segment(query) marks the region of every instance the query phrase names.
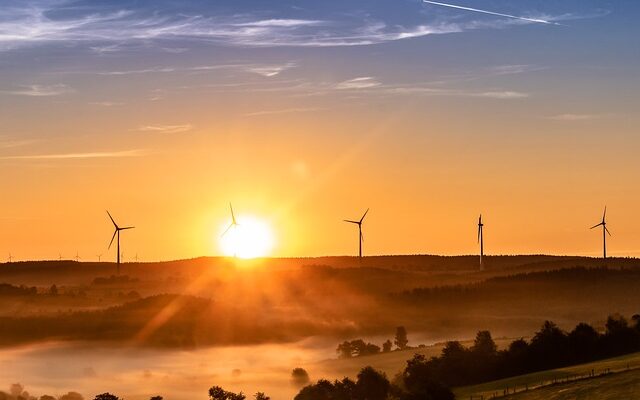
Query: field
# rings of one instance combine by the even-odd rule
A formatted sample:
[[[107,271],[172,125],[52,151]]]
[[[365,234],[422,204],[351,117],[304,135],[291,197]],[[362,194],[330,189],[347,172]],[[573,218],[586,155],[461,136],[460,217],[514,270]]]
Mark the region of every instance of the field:
[[[612,400],[624,399],[627,400],[635,400],[640,399],[640,370],[630,370],[632,371],[618,373],[583,381],[557,385],[537,390],[511,395],[507,398],[514,400],[573,400],[577,399]]]
[[[636,380],[638,385],[640,374],[640,352],[629,355],[573,366],[528,374],[467,387],[458,388],[454,391],[458,399],[484,396],[485,400],[496,393],[502,395],[506,388],[518,391],[527,388],[533,388],[542,384],[547,385],[556,380],[562,380],[570,377],[583,376],[593,372],[597,375],[608,369],[617,373],[604,377],[600,377],[555,385],[534,390],[524,394],[517,394],[512,398],[532,399],[555,398],[560,399],[587,398],[600,399],[601,397],[591,390],[607,385],[601,389],[611,394],[618,393],[618,397],[610,398],[629,398],[619,394],[627,392],[616,392],[622,383]],[[579,394],[592,397],[575,397]],[[627,372],[621,372],[628,368],[633,369]],[[553,395],[561,397],[544,397]],[[568,393],[573,393],[573,397]]]

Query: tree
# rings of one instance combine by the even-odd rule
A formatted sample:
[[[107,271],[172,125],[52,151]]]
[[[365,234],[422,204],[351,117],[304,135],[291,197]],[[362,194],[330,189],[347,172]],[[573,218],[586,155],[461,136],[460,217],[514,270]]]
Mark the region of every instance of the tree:
[[[401,327],[397,327],[395,337],[394,344],[399,348],[397,349],[403,350],[407,348],[408,343],[407,332],[404,326],[399,326]]]
[[[254,399],[257,400],[270,400],[270,397],[264,394],[266,393],[263,392],[258,392],[254,395]]]
[[[496,354],[497,350],[497,346],[492,338],[491,333],[485,330],[486,331],[479,331],[476,336],[474,343],[471,349],[472,352],[483,356],[491,356]]]
[[[99,394],[94,397],[94,400],[120,400],[117,396],[112,394],[108,392],[104,392],[106,393]]]
[[[291,380],[294,385],[299,387],[307,385],[310,381],[309,375],[305,369],[298,367],[292,370],[291,376]]]
[[[357,381],[355,387],[355,398],[358,400],[385,400],[388,395],[390,387],[390,383],[385,374],[380,372],[369,366],[362,369],[357,376]]]
[[[390,352],[392,348],[393,343],[389,340],[387,340],[383,343],[382,350],[382,351],[386,353],[386,352]]]
[[[351,342],[347,341],[346,341],[341,344],[339,344],[336,350],[339,356],[339,358],[351,358],[353,355],[353,348]]]
[[[209,396],[211,400],[245,400],[246,396],[242,392],[236,393],[224,390],[221,386],[214,386],[209,389]]]
[[[53,296],[57,296],[59,293],[57,286],[54,284],[50,287],[49,291],[49,295]]]
[[[163,396],[157,395],[158,396],[154,396],[149,399],[151,400],[163,400]]]
[[[406,391],[401,396],[401,400],[454,400],[455,398],[451,390],[441,383],[433,378],[433,367],[423,354],[415,354],[413,358],[407,362],[407,366],[402,374],[402,378]]]
[[[580,323],[568,334],[569,345],[571,352],[571,357],[572,361],[586,361],[592,358],[597,348],[600,338],[600,334],[591,326],[585,323]]]

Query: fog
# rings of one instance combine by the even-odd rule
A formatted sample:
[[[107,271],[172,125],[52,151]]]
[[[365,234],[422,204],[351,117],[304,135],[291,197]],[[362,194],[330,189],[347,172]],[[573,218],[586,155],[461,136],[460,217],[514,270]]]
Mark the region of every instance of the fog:
[[[335,345],[311,339],[294,344],[221,347],[184,351],[102,347],[91,344],[48,343],[18,348],[0,350],[0,381],[3,385],[0,390],[8,390],[10,384],[20,382],[30,394],[38,397],[45,394],[59,396],[70,391],[80,392],[86,399],[92,399],[96,394],[108,391],[130,400],[143,399],[159,394],[169,399],[206,399],[208,387],[219,385],[228,390],[241,391],[251,396],[258,391],[264,391],[275,400],[292,399],[298,390],[291,382],[291,370],[296,367],[306,367],[313,380],[325,376],[326,372],[308,366],[335,353]]]

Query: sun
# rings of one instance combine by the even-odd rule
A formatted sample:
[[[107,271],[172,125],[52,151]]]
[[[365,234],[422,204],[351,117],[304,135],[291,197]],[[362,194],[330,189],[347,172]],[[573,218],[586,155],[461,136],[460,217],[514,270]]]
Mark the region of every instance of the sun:
[[[219,247],[224,255],[246,259],[268,256],[272,251],[274,243],[274,235],[270,226],[265,220],[252,216],[241,215],[237,217],[237,225],[233,226],[224,234],[221,233],[227,229],[228,225],[222,227],[219,242]]]

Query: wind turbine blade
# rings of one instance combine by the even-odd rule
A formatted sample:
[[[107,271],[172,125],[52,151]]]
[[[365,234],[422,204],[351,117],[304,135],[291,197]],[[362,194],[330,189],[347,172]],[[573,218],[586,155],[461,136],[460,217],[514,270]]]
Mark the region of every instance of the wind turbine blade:
[[[359,222],[362,223],[362,222],[366,216],[369,211],[369,210],[368,208],[362,217]]]
[[[107,209],[106,211],[110,219],[115,227],[118,228],[118,226],[111,215]]]
[[[478,242],[479,244],[480,240],[482,228],[479,225],[478,230]]]
[[[229,202],[230,208],[232,219],[232,224],[235,225],[236,225],[236,221],[234,213],[232,206],[231,202],[230,204]]]
[[[603,217],[602,221],[604,222],[606,217],[607,207],[605,206],[604,210]]]
[[[231,224],[230,224],[228,228],[222,233],[221,237],[224,237],[228,232],[234,225],[233,223]]]
[[[127,227],[119,228],[121,230],[133,229],[136,227],[132,226]]]
[[[360,222],[359,221],[347,220],[342,220],[345,222],[356,224],[360,224]]]
[[[611,234],[608,229],[607,227],[606,229],[606,225],[604,228],[605,230],[609,235],[610,237],[611,235]]]
[[[118,231],[118,230],[117,228],[114,232],[114,233],[108,247],[109,250],[111,246],[113,242],[113,239],[114,241],[116,235]]]
[[[591,227],[590,229],[593,229],[599,226],[603,225],[602,221],[601,223],[598,224]]]

